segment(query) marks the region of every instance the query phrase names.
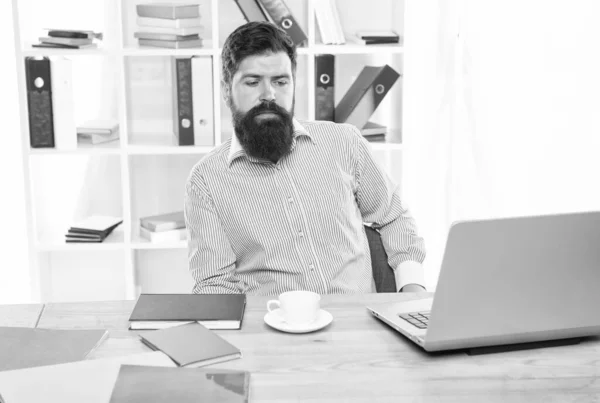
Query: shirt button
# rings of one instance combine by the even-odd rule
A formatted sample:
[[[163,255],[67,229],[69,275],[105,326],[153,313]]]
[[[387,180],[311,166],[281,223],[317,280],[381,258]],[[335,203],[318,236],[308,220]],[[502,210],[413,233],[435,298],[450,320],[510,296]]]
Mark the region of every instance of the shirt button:
[[[315,268],[313,264],[310,264],[309,267],[311,271],[314,271]]]
[[[299,237],[302,238],[304,237],[304,233],[301,231],[299,231]]]
[[[289,203],[293,203],[293,198],[291,197],[289,197],[288,200]]]

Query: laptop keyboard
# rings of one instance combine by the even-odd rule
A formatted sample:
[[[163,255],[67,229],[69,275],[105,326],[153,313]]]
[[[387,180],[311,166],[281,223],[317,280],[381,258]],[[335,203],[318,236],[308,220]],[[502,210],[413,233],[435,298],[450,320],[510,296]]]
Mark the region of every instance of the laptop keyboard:
[[[399,317],[405,320],[420,329],[427,329],[428,321],[429,321],[430,311],[424,311],[422,312],[417,312],[402,314],[398,314]]]

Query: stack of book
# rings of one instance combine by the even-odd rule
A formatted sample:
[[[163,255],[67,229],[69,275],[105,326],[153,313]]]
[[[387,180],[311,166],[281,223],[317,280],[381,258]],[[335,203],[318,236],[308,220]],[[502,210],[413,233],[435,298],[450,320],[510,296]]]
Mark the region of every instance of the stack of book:
[[[94,39],[103,40],[103,33],[96,33],[90,30],[76,30],[54,29],[47,29],[47,36],[39,38],[40,43],[31,45],[34,47],[68,48],[71,49],[96,48],[98,44],[94,43]]]
[[[66,243],[98,243],[103,242],[106,238],[116,227],[122,223],[122,218],[118,217],[93,215],[86,218],[76,223],[71,227],[70,227],[66,236]]]
[[[388,44],[400,44],[401,38],[395,31],[389,31],[383,30],[381,31],[360,31],[356,32],[356,36],[351,38],[351,41],[357,44],[367,45]]]
[[[134,33],[134,37],[137,38],[140,46],[147,46],[179,49],[184,48],[202,47],[203,43],[203,39],[199,36],[203,31],[203,27],[200,22],[199,4],[161,3],[144,3],[136,6],[138,31]]]
[[[119,139],[119,125],[118,121],[111,119],[106,120],[95,120],[87,121],[80,125],[76,128],[78,143],[87,144],[97,144],[109,142]]]
[[[140,236],[152,242],[174,242],[182,240],[187,240],[188,234],[185,223],[185,220],[183,211],[179,211],[169,213],[150,216],[140,218]]]

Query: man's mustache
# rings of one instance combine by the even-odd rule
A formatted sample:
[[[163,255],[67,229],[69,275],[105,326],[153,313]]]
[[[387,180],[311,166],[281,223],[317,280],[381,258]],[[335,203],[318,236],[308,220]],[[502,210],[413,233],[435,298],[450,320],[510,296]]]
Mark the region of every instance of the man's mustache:
[[[288,112],[274,101],[264,101],[252,108],[248,113],[249,116],[253,117],[266,112],[271,112],[281,116],[287,116]]]

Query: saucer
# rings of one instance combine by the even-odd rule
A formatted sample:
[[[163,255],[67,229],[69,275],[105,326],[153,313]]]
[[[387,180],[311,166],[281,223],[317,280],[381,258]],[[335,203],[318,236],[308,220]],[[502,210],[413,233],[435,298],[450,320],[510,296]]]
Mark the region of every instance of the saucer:
[[[293,333],[307,333],[322,329],[331,323],[334,317],[328,312],[322,309],[318,312],[316,320],[308,324],[302,325],[292,325],[283,321],[280,309],[276,309],[271,312],[268,312],[264,317],[264,321],[271,327],[284,332]]]

